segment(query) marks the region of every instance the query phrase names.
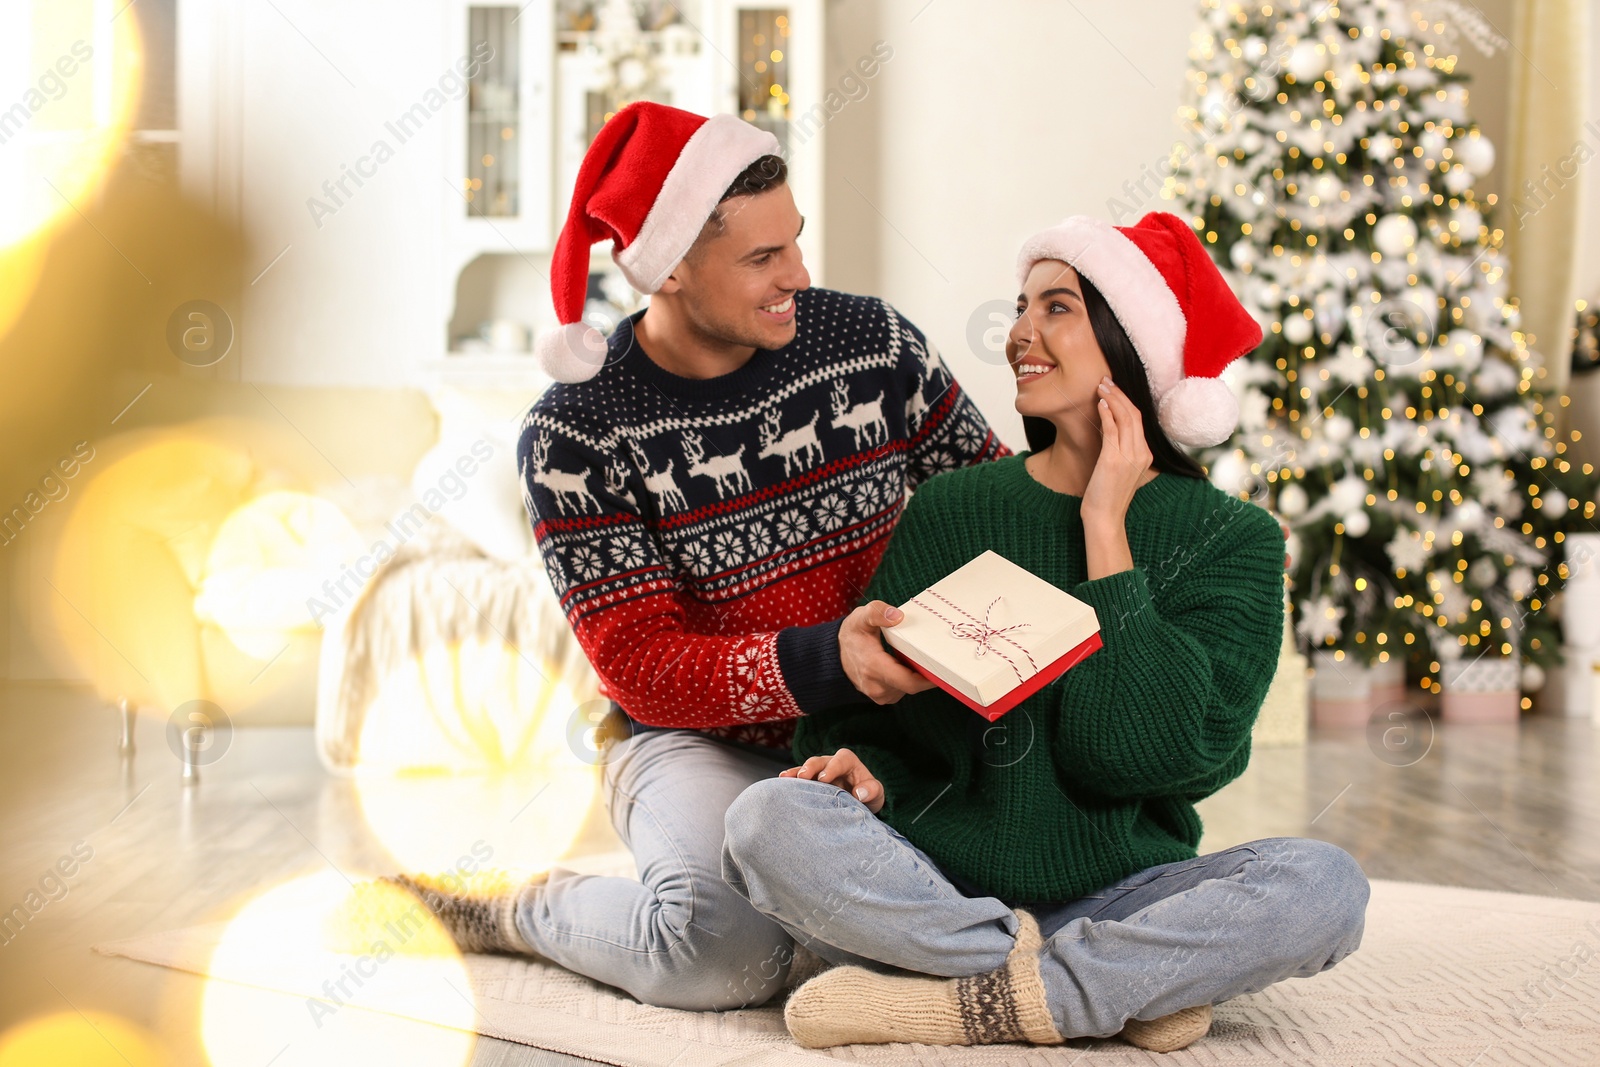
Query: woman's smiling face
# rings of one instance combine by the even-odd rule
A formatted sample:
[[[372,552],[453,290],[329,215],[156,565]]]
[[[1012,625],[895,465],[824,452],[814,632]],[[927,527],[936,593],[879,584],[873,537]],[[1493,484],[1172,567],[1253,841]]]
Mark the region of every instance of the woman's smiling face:
[[[1090,324],[1076,270],[1059,260],[1041,260],[1032,267],[1017,302],[1017,318],[1007,338],[1006,355],[1017,381],[1016,409],[1020,414],[1051,418],[1072,413],[1098,421],[1096,385],[1111,371]]]

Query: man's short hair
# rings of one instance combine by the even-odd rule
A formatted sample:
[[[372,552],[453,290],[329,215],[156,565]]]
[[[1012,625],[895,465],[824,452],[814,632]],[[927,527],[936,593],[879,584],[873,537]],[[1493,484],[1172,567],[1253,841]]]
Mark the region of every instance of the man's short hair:
[[[725,201],[733,197],[758,194],[786,182],[787,172],[786,162],[779,156],[770,154],[757,158],[736,177],[719,200]]]
[[[713,211],[688,254],[692,257],[705,241],[721,234],[725,229],[725,214],[721,205],[732,198],[756,195],[785,184],[787,176],[787,165],[780,156],[769,154],[758,158],[750,164],[733,180],[720,198],[718,207]]]

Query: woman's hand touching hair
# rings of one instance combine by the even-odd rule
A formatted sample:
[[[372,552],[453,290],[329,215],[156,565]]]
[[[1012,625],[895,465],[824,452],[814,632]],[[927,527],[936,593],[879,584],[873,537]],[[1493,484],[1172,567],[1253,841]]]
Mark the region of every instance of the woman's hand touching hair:
[[[1142,414],[1134,403],[1107,375],[1097,387],[1097,410],[1100,418],[1102,434],[1101,448],[1082,500],[1082,513],[1086,522],[1092,518],[1113,521],[1120,525],[1137,490],[1144,482],[1154,460],[1144,434]]]
[[[829,783],[849,792],[876,814],[883,808],[885,797],[883,786],[874,778],[861,760],[849,748],[841,748],[833,756],[813,756],[800,766],[780,772],[780,777],[795,777]]]
[[[1097,388],[1102,434],[1101,448],[1083,497],[1080,512],[1084,529],[1088,577],[1093,580],[1133,568],[1133,561],[1126,534],[1125,518],[1135,492],[1152,476],[1153,456],[1145,437],[1142,414],[1132,400],[1106,376]]]

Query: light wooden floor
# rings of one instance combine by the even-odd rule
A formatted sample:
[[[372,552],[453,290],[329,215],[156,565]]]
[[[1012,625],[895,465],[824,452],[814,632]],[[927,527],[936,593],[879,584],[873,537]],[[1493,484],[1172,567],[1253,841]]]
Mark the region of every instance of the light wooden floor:
[[[74,1010],[111,1012],[158,1032],[169,1046],[172,1065],[205,1064],[196,1024],[202,978],[89,952],[91,943],[227,917],[260,889],[337,864],[352,875],[389,869],[382,852],[364,834],[348,785],[321,772],[307,728],[240,731],[224,761],[206,771],[199,789],[184,790],[157,722],[143,722],[131,767],[116,755],[116,714],[77,690],[17,686],[0,692],[0,910],[21,901],[49,866],[81,840],[95,855],[70,879],[67,895],[44,908],[0,952],[0,1029],[37,1014]],[[1206,851],[1255,838],[1293,834],[1327,839],[1352,851],[1370,876],[1600,900],[1600,734],[1590,722],[1530,719],[1519,727],[1439,727],[1425,756],[1408,766],[1362,734],[1314,736],[1307,748],[1259,749],[1246,775],[1203,805]],[[481,1037],[471,1062],[476,1065],[549,1065],[585,1062]],[[616,847],[601,819],[589,819],[583,851]]]

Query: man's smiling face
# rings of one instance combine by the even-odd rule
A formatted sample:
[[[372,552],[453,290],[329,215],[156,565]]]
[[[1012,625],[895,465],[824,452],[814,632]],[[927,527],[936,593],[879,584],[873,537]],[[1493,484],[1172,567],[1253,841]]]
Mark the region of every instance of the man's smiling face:
[[[786,183],[761,192],[731,198],[719,204],[720,224],[714,219],[662,289],[677,295],[692,328],[708,340],[724,344],[771,350],[785,347],[796,335],[794,294],[811,285],[797,241],[804,223]]]

